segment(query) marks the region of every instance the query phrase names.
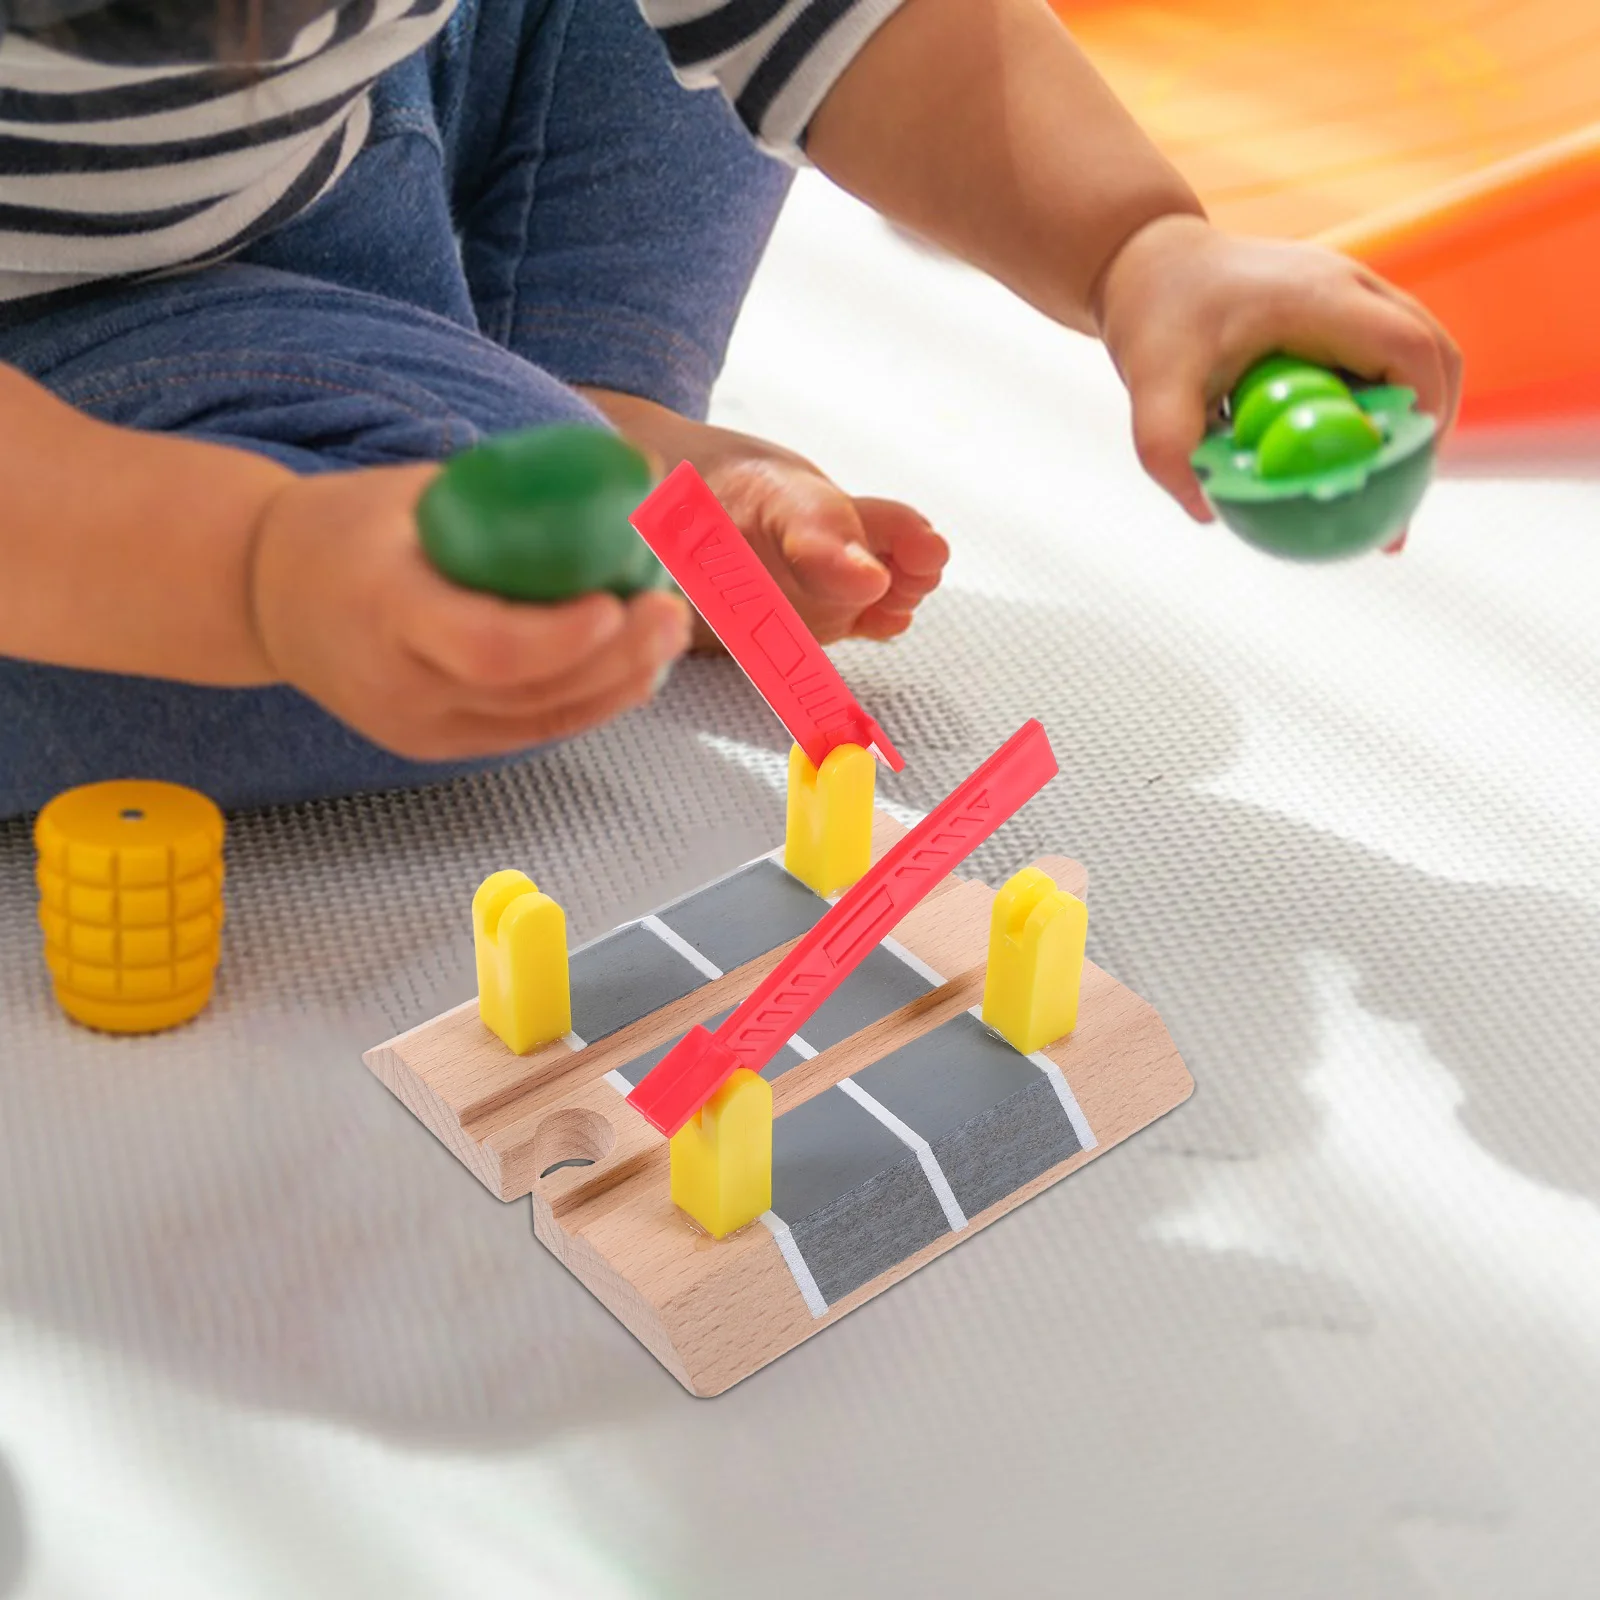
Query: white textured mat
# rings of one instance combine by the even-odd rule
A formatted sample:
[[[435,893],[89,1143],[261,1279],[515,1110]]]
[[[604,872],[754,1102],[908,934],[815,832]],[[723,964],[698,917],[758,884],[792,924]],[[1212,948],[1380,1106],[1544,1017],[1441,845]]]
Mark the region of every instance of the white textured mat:
[[[527,1205],[500,1207],[364,1072],[360,1049],[470,992],[469,894],[484,872],[515,863],[562,900],[585,937],[773,844],[781,833],[781,734],[729,666],[692,663],[656,709],[522,771],[437,792],[242,819],[233,827],[224,989],[196,1027],[160,1040],[110,1044],[60,1022],[44,994],[32,920],[31,855],[21,829],[0,830],[0,1597],[233,1600],[506,1595],[1322,1597],[1579,1597],[1595,1592],[1600,1408],[1600,482],[1456,477],[1435,489],[1405,558],[1318,572],[1281,567],[1183,521],[1135,473],[1119,391],[1098,351],[1049,329],[969,274],[918,254],[807,177],[741,330],[721,414],[812,453],[852,487],[916,499],[956,541],[950,584],[903,646],[842,652],[845,672],[912,760],[890,796],[926,806],[1029,713],[1047,720],[1064,777],[979,858],[991,878],[1048,849],[1090,864],[1093,954],[1161,1007],[1200,1085],[1183,1110],[714,1403],[691,1401],[532,1239]]]

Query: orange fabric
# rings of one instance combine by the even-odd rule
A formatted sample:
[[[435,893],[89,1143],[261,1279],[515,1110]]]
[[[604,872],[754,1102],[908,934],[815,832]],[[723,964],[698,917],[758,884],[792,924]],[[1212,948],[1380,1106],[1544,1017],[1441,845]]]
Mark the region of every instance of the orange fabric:
[[[1154,138],[1196,186],[1217,222],[1237,230],[1327,239],[1422,299],[1451,329],[1467,355],[1466,423],[1522,420],[1600,411],[1600,324],[1593,286],[1600,262],[1600,10],[1563,0],[1345,0],[1333,5],[1301,6],[1281,0],[1052,0],[1078,39]]]

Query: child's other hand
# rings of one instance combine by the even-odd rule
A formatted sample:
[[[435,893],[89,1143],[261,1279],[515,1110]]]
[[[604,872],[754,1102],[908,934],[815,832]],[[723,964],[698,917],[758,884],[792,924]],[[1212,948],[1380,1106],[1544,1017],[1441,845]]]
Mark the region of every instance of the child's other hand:
[[[1419,304],[1359,264],[1334,252],[1303,244],[1231,237],[1192,216],[1172,216],[1150,224],[1126,243],[1103,277],[1096,308],[1101,334],[1131,396],[1136,449],[1146,470],[1199,521],[1212,519],[1188,458],[1203,436],[1208,415],[1257,359],[1279,350],[1371,379],[1416,389],[1420,406],[1447,428],[1454,419],[1460,393],[1461,355],[1447,333]]]
[[[442,762],[511,752],[587,729],[649,699],[662,671],[689,643],[689,614],[680,598],[664,593],[644,593],[625,603],[603,593],[552,606],[513,603],[455,586],[435,572],[421,550],[414,519],[415,506],[436,467],[381,468],[295,480],[277,493],[259,526],[253,558],[250,606],[262,647],[276,674],[374,742],[410,759]]]
[[[724,455],[703,452],[705,479],[819,640],[825,644],[849,637],[885,641],[907,631],[919,604],[938,586],[950,552],[946,542],[917,511],[899,501],[849,495],[802,458],[733,434],[739,445]]]
[[[652,402],[611,392],[586,391],[630,440],[655,455],[668,468],[685,459],[696,468],[819,640],[825,644],[850,637],[886,640],[906,631],[919,604],[938,586],[950,552],[946,542],[917,511],[898,501],[848,495],[805,458],[755,437],[693,421]],[[696,643],[701,648],[715,648],[715,638],[697,620]]]

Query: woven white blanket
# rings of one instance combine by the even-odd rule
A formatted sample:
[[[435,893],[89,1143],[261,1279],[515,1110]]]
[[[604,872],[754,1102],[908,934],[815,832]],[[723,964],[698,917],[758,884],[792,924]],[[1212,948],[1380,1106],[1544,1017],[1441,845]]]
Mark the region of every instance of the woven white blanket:
[[[1315,1597],[1567,1597],[1593,1592],[1600,1450],[1600,460],[1516,479],[1489,462],[1436,487],[1404,557],[1314,572],[1277,565],[1171,511],[1134,468],[1119,388],[1096,349],[1050,329],[972,274],[920,254],[806,174],[741,328],[719,415],[807,451],[854,489],[913,498],[955,541],[950,582],[903,645],[841,651],[843,671],[911,759],[888,797],[924,808],[1030,714],[1046,719],[1064,774],[976,863],[991,880],[1046,850],[1089,864],[1092,954],[1161,1008],[1200,1086],[1184,1109],[715,1402],[693,1402],[532,1239],[527,1206],[492,1201],[360,1066],[360,1050],[471,992],[468,898],[485,872],[516,864],[567,905],[575,936],[596,932],[776,843],[781,831],[782,733],[729,665],[690,663],[654,709],[522,770],[433,792],[246,817],[232,827],[224,981],[211,1012],[181,1034],[118,1045],[68,1027],[44,993],[25,834],[0,829],[0,1600],[299,1600],[522,1595]]]

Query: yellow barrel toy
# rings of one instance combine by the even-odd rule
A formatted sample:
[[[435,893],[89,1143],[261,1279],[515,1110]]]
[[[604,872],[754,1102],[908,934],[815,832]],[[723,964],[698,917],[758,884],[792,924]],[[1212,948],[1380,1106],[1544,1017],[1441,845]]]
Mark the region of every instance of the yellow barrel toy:
[[[45,956],[58,1002],[69,1017],[89,1027],[113,1033],[152,1033],[187,1021],[203,1010],[211,995],[221,944],[224,822],[220,810],[204,795],[174,784],[143,780],[116,780],[74,788],[52,799],[39,814],[34,831]]]

